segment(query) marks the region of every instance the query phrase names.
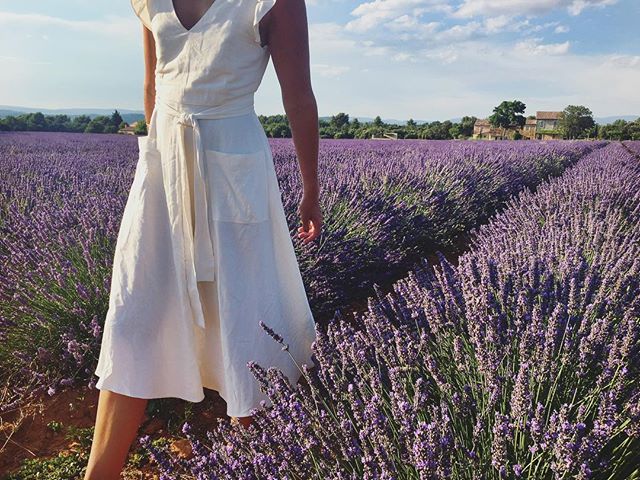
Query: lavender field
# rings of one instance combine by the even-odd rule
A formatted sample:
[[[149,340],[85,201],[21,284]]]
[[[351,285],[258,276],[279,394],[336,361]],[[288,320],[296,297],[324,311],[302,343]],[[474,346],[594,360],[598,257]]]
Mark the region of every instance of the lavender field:
[[[240,432],[221,422],[205,439],[195,438],[185,424],[185,433],[193,442],[195,457],[186,462],[145,443],[170,478],[328,478],[640,478],[640,393],[638,382],[640,351],[640,262],[640,142],[502,141],[498,142],[322,140],[320,156],[321,201],[325,231],[314,245],[294,244],[314,314],[318,319],[317,370],[303,369],[309,386],[293,387],[265,365],[250,366],[273,400],[274,408],[255,412],[260,434]],[[137,140],[127,136],[90,134],[0,133],[0,378],[9,388],[0,405],[1,413],[43,392],[53,396],[61,387],[96,384],[93,376],[108,299],[113,248],[137,159]],[[302,189],[291,139],[270,140],[291,236],[298,226],[297,208]],[[339,313],[369,296],[368,309],[352,322]],[[398,279],[386,296],[378,286]],[[432,266],[424,258],[437,254],[441,260]],[[459,243],[471,237],[468,252]]]
[[[302,368],[309,386],[293,388],[275,369],[250,366],[274,403],[273,411],[256,410],[258,434],[234,430],[223,424],[204,439],[194,437],[189,422],[183,426],[196,454],[188,462],[150,444],[146,436],[142,440],[170,478],[187,471],[189,478],[281,478],[285,478],[556,479],[638,479],[640,470],[640,161],[616,143],[586,156],[560,178],[509,202],[508,208],[475,232],[473,245],[455,267],[443,257],[433,271],[426,263],[395,284],[393,292],[370,299],[369,307],[355,326],[337,317],[317,341],[318,371]]]

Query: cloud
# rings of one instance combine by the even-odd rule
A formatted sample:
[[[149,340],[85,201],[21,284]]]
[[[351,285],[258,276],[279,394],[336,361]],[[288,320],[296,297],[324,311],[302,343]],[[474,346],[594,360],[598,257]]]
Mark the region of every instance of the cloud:
[[[602,8],[617,3],[617,0],[465,0],[452,15],[453,17],[466,18],[478,16],[517,15],[541,15],[555,10],[564,9],[571,15],[575,16],[580,14],[584,10],[588,8],[598,7]]]
[[[640,67],[640,56],[635,55],[631,55],[613,54],[604,58],[603,66],[610,66],[616,68],[626,68],[635,69]]]
[[[552,43],[546,44],[540,43],[541,39],[539,38],[531,38],[533,39],[528,39],[515,43],[514,50],[525,55],[529,54],[536,55],[564,55],[568,53],[570,45],[569,41],[561,43]]]
[[[320,76],[332,78],[340,77],[344,73],[350,70],[350,67],[346,66],[337,65],[321,64],[311,64],[311,69]]]
[[[447,0],[373,0],[373,1],[362,3],[350,13],[357,18],[346,23],[345,27],[347,31],[360,33],[369,31],[377,27],[382,24],[395,20],[401,17],[405,17],[405,22],[429,12],[439,12],[450,13],[452,9]]]
[[[124,35],[129,35],[133,32],[135,27],[140,22],[133,16],[129,17],[125,17],[109,15],[102,19],[94,20],[72,20],[48,15],[31,13],[26,14],[22,13],[4,12],[0,11],[0,25],[4,28],[10,27],[15,28],[22,28],[27,27],[31,29],[38,28],[60,28],[64,30],[70,30],[82,33],[95,34],[119,38]],[[48,39],[47,35],[43,34],[43,38]]]

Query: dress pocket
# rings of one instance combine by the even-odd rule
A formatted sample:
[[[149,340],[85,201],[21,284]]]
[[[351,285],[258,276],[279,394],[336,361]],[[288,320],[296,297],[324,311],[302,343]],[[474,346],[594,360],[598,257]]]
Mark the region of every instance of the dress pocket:
[[[210,200],[210,212],[212,220],[241,223],[257,223],[269,219],[266,159],[264,150],[247,153],[237,153],[223,152],[206,149],[205,153],[207,161],[206,174],[208,181]]]

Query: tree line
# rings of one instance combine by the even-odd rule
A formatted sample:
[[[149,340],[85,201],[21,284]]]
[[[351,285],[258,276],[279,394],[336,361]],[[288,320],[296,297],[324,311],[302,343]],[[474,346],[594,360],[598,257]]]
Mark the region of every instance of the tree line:
[[[116,133],[121,129],[128,126],[116,109],[112,115],[101,115],[97,116],[92,119],[87,115],[80,115],[72,117],[64,114],[46,115],[40,112],[6,116],[0,120],[0,131],[41,131],[64,132],[89,133]],[[141,129],[139,133],[145,133],[146,127]]]
[[[410,118],[405,124],[386,123],[378,115],[370,122],[361,121],[357,118],[350,119],[349,114],[341,112],[326,119],[319,119],[319,133],[321,138],[345,138],[364,139],[391,133],[397,134],[398,138],[443,140],[450,139],[466,139],[472,137],[476,116],[463,116],[458,123],[448,120],[427,122],[419,124]],[[45,115],[40,112],[21,114],[0,119],[0,131],[39,131],[101,133],[115,133],[128,126],[116,109],[112,115],[102,115],[91,118],[86,115],[79,115],[72,118],[67,115]],[[594,138],[610,140],[640,140],[640,117],[634,121],[618,120],[606,125],[596,123],[591,112],[587,107],[569,105],[563,111],[557,127],[564,138]],[[526,105],[518,100],[504,101],[493,109],[493,113],[487,118],[493,127],[502,128],[504,132],[523,127],[527,118],[523,115]],[[258,115],[267,136],[274,138],[291,138],[291,129],[286,115]],[[148,133],[144,120],[137,123],[133,133],[140,134]],[[516,130],[512,138],[523,138]]]

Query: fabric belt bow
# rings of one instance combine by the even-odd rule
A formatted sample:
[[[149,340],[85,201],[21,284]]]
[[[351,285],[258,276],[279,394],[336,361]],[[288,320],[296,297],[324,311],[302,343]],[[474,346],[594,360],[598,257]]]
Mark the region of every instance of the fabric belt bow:
[[[208,219],[208,201],[204,167],[205,156],[198,119],[216,119],[253,112],[253,96],[250,101],[234,106],[223,105],[209,108],[196,112],[187,112],[180,110],[168,103],[155,103],[167,113],[175,117],[175,123],[180,128],[178,156],[176,166],[179,204],[178,208],[183,232],[186,267],[186,285],[194,323],[204,329],[205,322],[197,281],[216,281],[213,244]],[[193,151],[194,155],[193,188],[194,224],[191,225],[190,191],[188,183],[187,156],[184,130],[187,126],[193,128]]]

